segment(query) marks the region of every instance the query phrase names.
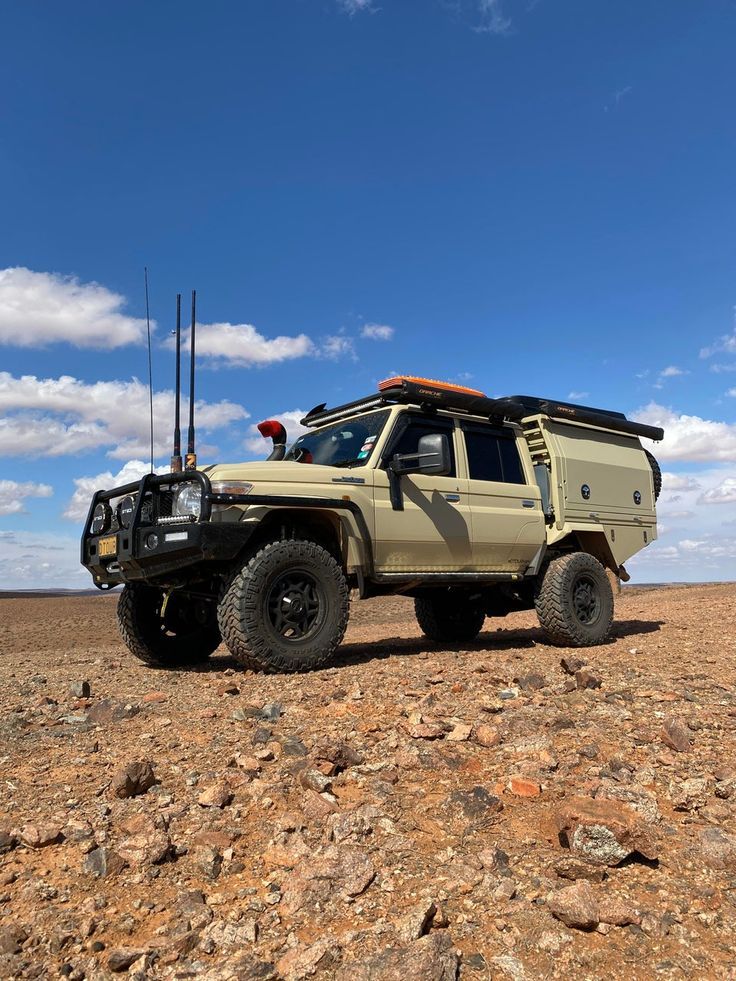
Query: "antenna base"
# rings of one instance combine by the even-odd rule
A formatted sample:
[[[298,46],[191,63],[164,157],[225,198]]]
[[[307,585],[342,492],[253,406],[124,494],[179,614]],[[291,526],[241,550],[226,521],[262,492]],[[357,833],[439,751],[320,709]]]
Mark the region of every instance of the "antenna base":
[[[178,473],[182,472],[182,459],[181,455],[171,457],[170,467],[172,473]]]

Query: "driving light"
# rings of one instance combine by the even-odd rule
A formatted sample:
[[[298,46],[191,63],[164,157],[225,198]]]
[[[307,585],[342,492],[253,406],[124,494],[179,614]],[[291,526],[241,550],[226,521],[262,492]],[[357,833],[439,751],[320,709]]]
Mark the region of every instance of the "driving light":
[[[108,504],[102,502],[97,504],[94,510],[90,530],[93,535],[98,535],[104,533],[110,526],[112,515],[112,511]]]
[[[121,500],[118,506],[118,519],[121,527],[125,529],[129,528],[132,522],[135,509],[135,498],[129,495]]]

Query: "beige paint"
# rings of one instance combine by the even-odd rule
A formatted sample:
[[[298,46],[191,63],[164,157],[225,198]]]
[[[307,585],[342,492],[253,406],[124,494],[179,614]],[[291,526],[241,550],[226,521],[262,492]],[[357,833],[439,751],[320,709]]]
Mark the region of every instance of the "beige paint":
[[[394,511],[390,505],[388,477],[381,465],[381,454],[398,416],[407,408],[395,405],[370,458],[360,467],[346,469],[281,461],[219,465],[207,469],[211,480],[246,480],[254,483],[254,493],[331,498],[345,496],[360,506],[372,539],[376,568],[380,572],[525,572],[543,544],[552,545],[580,532],[591,551],[614,569],[657,537],[651,469],[638,439],[536,415],[513,429],[527,481],[523,486],[469,479],[462,432],[456,422],[454,439],[458,476],[453,478],[416,474],[403,476],[404,511]],[[366,568],[367,562],[356,521],[348,511],[337,512],[346,547],[348,569]],[[554,525],[546,526],[532,465],[541,459],[550,466]],[[231,507],[214,516],[214,520],[261,521],[269,506]],[[591,486],[590,501],[582,499],[581,484]],[[638,490],[643,498],[637,507],[633,495]],[[346,476],[364,483],[343,482]]]

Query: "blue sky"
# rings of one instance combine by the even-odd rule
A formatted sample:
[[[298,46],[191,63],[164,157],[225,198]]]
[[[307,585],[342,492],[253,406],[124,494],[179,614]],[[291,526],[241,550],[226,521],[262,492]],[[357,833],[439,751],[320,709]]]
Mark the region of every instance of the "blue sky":
[[[79,516],[90,489],[146,460],[146,419],[143,265],[150,269],[159,463],[168,459],[173,361],[168,344],[176,292],[198,289],[202,360],[198,383],[201,459],[246,459],[261,451],[251,428],[261,418],[357,397],[395,370],[467,381],[491,394],[526,393],[578,399],[666,425],[666,441],[656,449],[667,475],[660,511],[661,539],[630,566],[638,581],[732,578],[736,562],[736,195],[735,58],[736,4],[733,0],[603,5],[578,0],[248,0],[242,3],[8,4],[4,7],[0,116],[0,459],[0,588],[88,584],[76,565]]]

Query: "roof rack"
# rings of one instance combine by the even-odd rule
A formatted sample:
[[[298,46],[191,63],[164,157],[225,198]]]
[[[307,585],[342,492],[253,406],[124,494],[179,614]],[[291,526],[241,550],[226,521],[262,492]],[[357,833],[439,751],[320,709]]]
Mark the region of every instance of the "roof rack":
[[[630,421],[623,413],[537,397],[518,395],[493,399],[476,390],[453,384],[409,376],[397,376],[380,382],[377,393],[349,403],[330,409],[323,403],[313,408],[301,421],[302,425],[309,427],[322,425],[366,411],[397,403],[415,405],[428,409],[444,409],[496,420],[519,421],[530,416],[541,414],[552,418],[590,425],[616,432],[661,441],[664,435],[663,429]]]

